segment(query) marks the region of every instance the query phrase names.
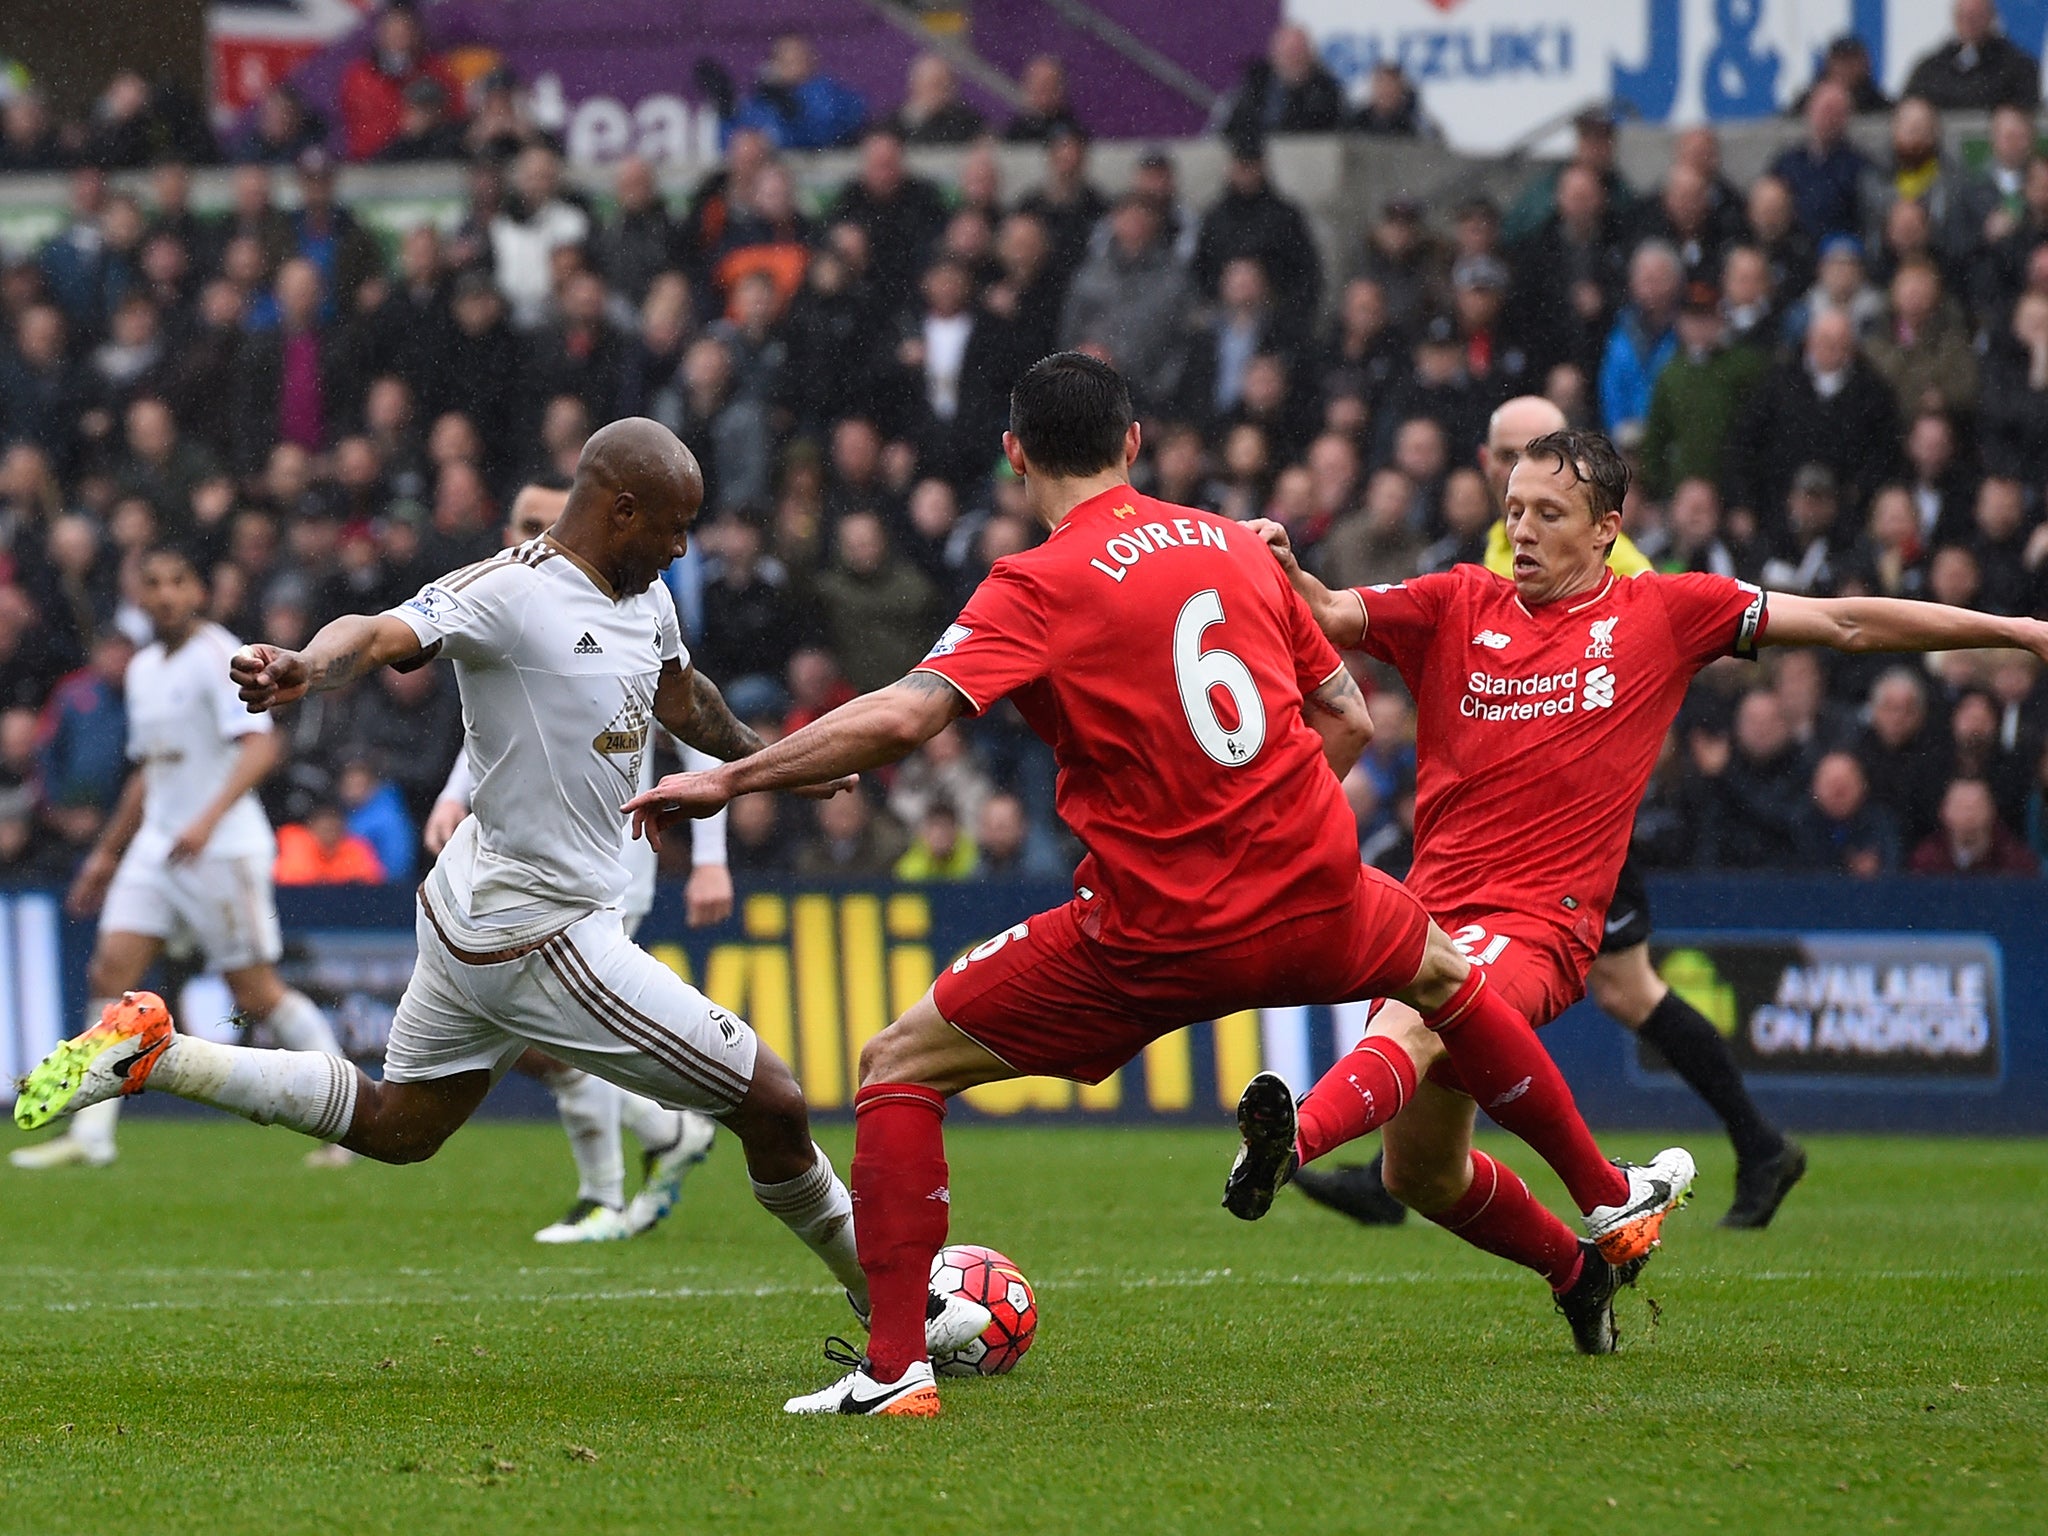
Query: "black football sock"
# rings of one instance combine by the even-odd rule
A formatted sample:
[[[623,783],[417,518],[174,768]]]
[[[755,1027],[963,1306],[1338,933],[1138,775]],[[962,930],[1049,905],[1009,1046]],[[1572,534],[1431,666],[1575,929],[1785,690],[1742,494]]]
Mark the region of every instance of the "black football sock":
[[[1784,1137],[1767,1119],[1752,1099],[1727,1042],[1708,1020],[1674,991],[1670,991],[1639,1028],[1640,1037],[1655,1047],[1681,1079],[1720,1116],[1740,1160],[1771,1157],[1784,1147]]]

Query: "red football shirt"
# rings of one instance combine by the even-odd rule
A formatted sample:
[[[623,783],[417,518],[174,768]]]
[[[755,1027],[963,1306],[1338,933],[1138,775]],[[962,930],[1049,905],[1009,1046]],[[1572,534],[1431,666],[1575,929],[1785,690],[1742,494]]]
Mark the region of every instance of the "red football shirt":
[[[919,668],[943,676],[980,713],[1006,695],[1056,755],[1058,811],[1087,849],[1075,882],[1088,906],[1083,931],[1110,944],[1184,951],[1250,936],[1282,921],[1329,910],[1351,899],[1360,875],[1354,821],[1316,733],[1303,718],[1303,698],[1341,671],[1340,661],[1260,540],[1236,522],[1145,497],[1121,485],[1077,506],[1042,546],[999,561]]]
[[[1406,883],[1445,927],[1467,914],[1518,912],[1555,924],[1577,940],[1587,960],[1597,948],[1640,799],[1692,677],[1721,655],[1751,656],[1767,622],[1766,595],[1751,585],[1708,574],[1609,576],[1590,594],[1529,609],[1511,582],[1474,564],[1360,593],[1369,621],[1362,648],[1396,666],[1416,699],[1416,856]]]

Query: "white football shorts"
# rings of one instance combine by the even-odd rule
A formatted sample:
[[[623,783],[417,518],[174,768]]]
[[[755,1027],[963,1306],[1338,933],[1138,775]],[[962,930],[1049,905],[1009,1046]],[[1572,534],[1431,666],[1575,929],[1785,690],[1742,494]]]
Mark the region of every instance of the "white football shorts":
[[[187,939],[202,952],[211,971],[227,974],[261,964],[274,964],[283,952],[269,859],[259,856],[206,856],[181,864],[169,864],[158,849],[142,850],[131,844],[109,886],[100,918],[101,933],[132,933],[157,938],[172,946]]]
[[[720,1114],[736,1107],[751,1085],[758,1043],[750,1026],[713,1003],[627,937],[617,909],[598,910],[513,958],[477,963],[483,957],[455,950],[441,935],[423,901],[416,922],[418,963],[397,1007],[386,1048],[384,1078],[396,1082],[426,1081],[480,1069],[502,1074],[529,1044],[665,1106]]]

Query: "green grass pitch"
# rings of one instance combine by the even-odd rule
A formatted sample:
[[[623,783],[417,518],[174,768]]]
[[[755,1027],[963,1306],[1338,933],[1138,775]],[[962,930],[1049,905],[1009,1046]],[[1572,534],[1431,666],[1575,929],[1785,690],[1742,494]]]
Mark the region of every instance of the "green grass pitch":
[[[787,1420],[781,1399],[831,1379],[817,1346],[851,1319],[804,1253],[748,1199],[734,1145],[725,1139],[666,1228],[633,1243],[544,1250],[529,1235],[563,1206],[572,1187],[561,1135],[548,1125],[481,1123],[421,1168],[306,1171],[297,1138],[227,1121],[129,1119],[115,1169],[0,1176],[7,1245],[0,1271],[0,1532],[1070,1532],[1873,1531],[2022,1532],[2048,1527],[2048,1143],[1815,1138],[1811,1176],[1768,1234],[1716,1231],[1730,1176],[1724,1148],[1700,1135],[1703,1199],[1672,1220],[1666,1248],[1622,1308],[1623,1354],[1580,1360],[1538,1284],[1421,1223],[1366,1233],[1287,1195],[1258,1227],[1232,1222],[1215,1203],[1233,1140],[1227,1131],[959,1129],[951,1137],[956,1237],[1009,1251],[1040,1288],[1038,1345],[1010,1379],[948,1383],[939,1423]],[[823,1137],[844,1169],[849,1136],[835,1126]],[[1611,1145],[1640,1155],[1661,1143],[1630,1136]],[[1529,1153],[1488,1143],[1527,1171]]]

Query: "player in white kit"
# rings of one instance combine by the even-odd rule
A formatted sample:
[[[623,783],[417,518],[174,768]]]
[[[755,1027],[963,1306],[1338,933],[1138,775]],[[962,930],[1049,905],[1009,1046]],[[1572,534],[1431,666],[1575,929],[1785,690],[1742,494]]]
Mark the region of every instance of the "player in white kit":
[[[565,509],[550,533],[431,583],[395,610],[331,622],[300,652],[248,646],[228,664],[245,705],[257,712],[351,682],[386,664],[421,665],[443,652],[456,664],[475,802],[421,888],[417,965],[393,1020],[381,1082],[328,1052],[251,1050],[174,1034],[160,998],[132,992],[84,1034],[60,1046],[24,1081],[15,1119],[25,1128],[147,1086],[398,1164],[426,1159],[473,1113],[495,1079],[530,1045],[668,1107],[708,1113],[740,1136],[756,1197],[823,1260],[864,1314],[867,1291],[854,1248],[851,1200],[827,1157],[810,1139],[805,1102],[788,1066],[751,1031],[626,938],[620,908],[627,884],[623,801],[634,793],[654,721],[722,760],[748,755],[763,745],[689,662],[662,570],[683,553],[704,489],[695,459],[664,426],[639,417],[606,425],[586,443]]]
[[[139,986],[169,941],[189,939],[226,983],[242,1018],[263,1024],[285,1048],[340,1054],[331,1024],[310,998],[283,985],[276,970],[282,943],[271,882],[276,841],[254,790],[278,765],[280,754],[269,717],[246,712],[226,669],[238,641],[205,617],[207,590],[188,554],[167,546],[147,552],[140,563],[141,600],[156,636],[131,662],[125,685],[129,757],[136,763],[117,808],[74,880],[66,905],[76,918],[100,911],[99,931],[88,971],[89,1025],[125,990]],[[106,1100],[76,1114],[62,1135],[9,1154],[14,1167],[41,1169],[73,1164],[103,1166],[114,1161],[118,1100]],[[341,1148],[324,1148],[308,1155],[315,1166],[348,1160]]]
[[[577,1196],[564,1216],[533,1234],[537,1242],[552,1244],[621,1240],[648,1232],[675,1208],[685,1176],[710,1153],[716,1123],[697,1111],[668,1109],[535,1049],[528,1049],[515,1064],[515,1070],[539,1080],[553,1096],[578,1174]],[[733,888],[727,864],[724,815],[692,822],[692,872],[685,894],[685,921],[694,928],[722,922],[733,910]],[[474,785],[466,754],[458,756],[423,831],[428,852],[437,854],[469,814]],[[633,939],[651,908],[656,891],[658,854],[645,839],[628,839],[623,854],[630,880],[622,905],[622,929]],[[625,1201],[622,1134],[630,1129],[642,1148],[643,1183],[630,1202]],[[681,744],[661,731],[690,770],[715,766],[718,760]],[[639,789],[653,787],[654,752],[644,752]],[[532,488],[515,498],[515,515]]]
[[[684,1176],[707,1156],[715,1137],[715,1122],[693,1111],[671,1110],[537,1050],[528,1050],[515,1068],[541,1082],[553,1095],[578,1173],[578,1195],[566,1215],[535,1233],[536,1241],[550,1244],[618,1240],[644,1233],[662,1220],[678,1201]],[[693,868],[686,894],[686,920],[694,927],[723,921],[732,911],[733,890],[726,858],[724,816],[693,822]],[[509,548],[543,535],[559,517],[567,498],[567,481],[557,486],[529,482],[514,495],[506,519],[503,542]],[[459,754],[422,831],[426,850],[436,857],[469,813],[476,784],[466,754]],[[657,857],[650,843],[628,838],[624,855],[630,878],[622,909],[624,932],[633,938],[654,901]],[[642,1147],[643,1184],[630,1203],[625,1202],[622,1130],[630,1129]],[[685,746],[679,749],[690,768],[713,766],[717,760]],[[654,753],[643,752],[639,789],[652,787]]]

